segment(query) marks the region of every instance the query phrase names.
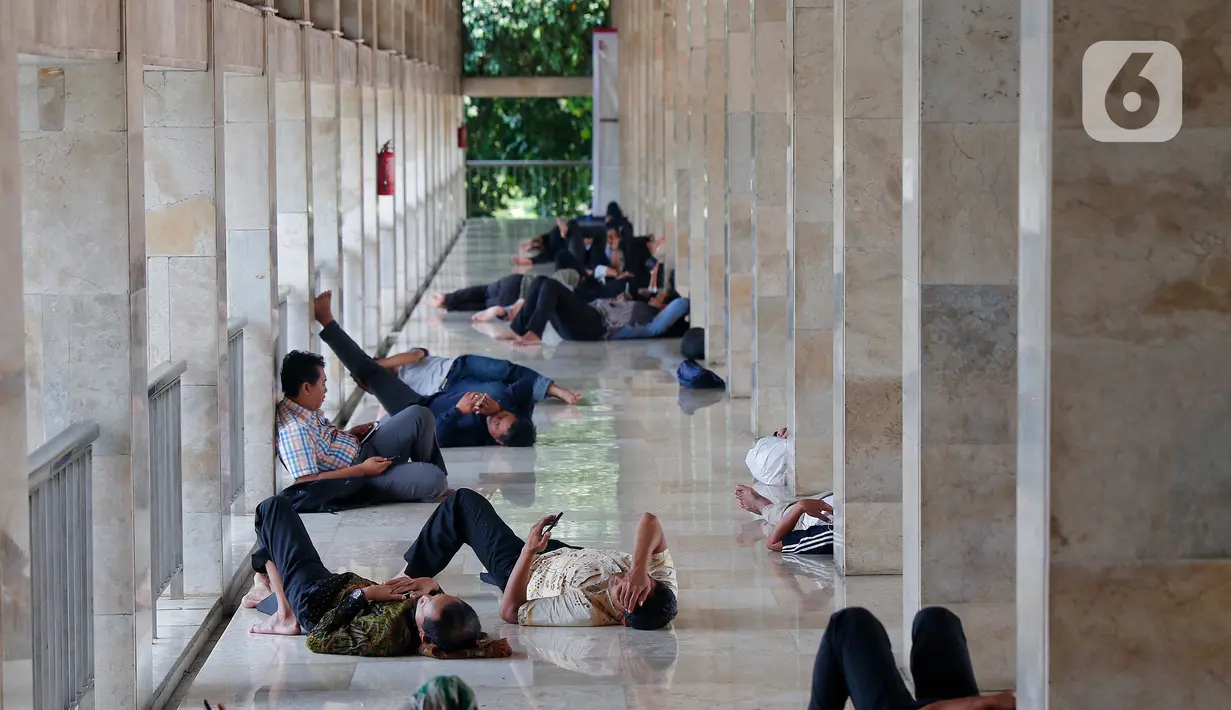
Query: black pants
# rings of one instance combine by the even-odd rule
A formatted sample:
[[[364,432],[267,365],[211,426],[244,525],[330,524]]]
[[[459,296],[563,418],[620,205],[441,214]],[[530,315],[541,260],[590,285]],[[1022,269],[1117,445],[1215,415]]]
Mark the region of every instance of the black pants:
[[[433,577],[442,572],[464,545],[469,545],[503,591],[525,544],[499,516],[489,501],[480,494],[470,489],[459,489],[447,497],[434,511],[423,527],[418,537],[405,554],[406,574],[411,577]],[[548,542],[547,551],[571,547],[554,539]]]
[[[523,275],[511,274],[492,283],[460,289],[445,295],[445,306],[447,311],[480,311],[493,306],[509,306],[516,302],[520,294]]]
[[[975,696],[979,694],[961,622],[956,615],[944,608],[932,607],[922,609],[913,620],[910,666],[919,700],[913,699],[896,665],[889,638],[882,624],[866,608],[852,607],[833,614],[821,641],[814,667],[810,710],[843,710],[849,697],[857,710],[908,710],[934,702]]]
[[[255,571],[265,573],[266,562],[272,560],[280,574],[287,597],[298,619],[303,620],[307,607],[308,598],[316,584],[333,575],[322,562],[300,517],[294,510],[289,500],[278,495],[263,500],[258,506],[254,517],[258,546],[252,556],[252,566]]]
[[[541,336],[549,322],[564,340],[597,341],[607,338],[606,324],[602,315],[579,296],[559,282],[544,276],[539,276],[532,283],[521,311],[511,324],[512,331],[520,336],[528,332]]]
[[[322,339],[338,357],[344,366],[355,378],[366,386],[390,415],[394,415],[411,406],[426,404],[425,398],[411,388],[396,375],[380,365],[357,344],[349,336],[336,321],[323,328],[320,334]]]

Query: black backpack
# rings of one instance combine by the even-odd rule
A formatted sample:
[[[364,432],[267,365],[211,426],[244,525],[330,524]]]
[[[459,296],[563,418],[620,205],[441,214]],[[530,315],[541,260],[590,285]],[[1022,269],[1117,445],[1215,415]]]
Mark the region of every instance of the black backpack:
[[[705,332],[703,328],[690,328],[683,336],[681,344],[681,353],[684,358],[694,360],[703,361],[705,357]]]

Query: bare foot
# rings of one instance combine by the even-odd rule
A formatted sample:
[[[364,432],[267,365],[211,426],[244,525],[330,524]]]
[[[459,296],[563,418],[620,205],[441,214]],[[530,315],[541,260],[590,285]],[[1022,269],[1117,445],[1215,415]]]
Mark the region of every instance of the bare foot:
[[[257,573],[254,575],[253,588],[242,598],[241,605],[244,608],[255,608],[260,602],[269,597],[272,593],[267,575],[263,573]]]
[[[433,293],[428,296],[427,301],[429,306],[433,308],[440,309],[445,308],[445,295],[438,293]]]
[[[500,333],[493,336],[495,340],[502,341],[514,341],[518,340],[519,336],[515,333],[511,331],[504,331]]]
[[[735,496],[740,505],[743,509],[756,515],[760,515],[764,508],[772,502],[758,493],[748,485],[738,484],[735,490]]]
[[[294,616],[283,617],[274,615],[266,621],[250,626],[250,633],[262,635],[275,635],[292,636],[301,635],[302,631],[297,621]]]
[[[548,395],[556,398],[568,404],[575,405],[579,404],[583,398],[582,394],[571,390],[553,383],[548,390]]]
[[[331,311],[332,292],[327,290],[314,298],[314,317],[317,322],[323,326],[325,326],[333,322],[334,318]]]
[[[532,332],[528,332],[514,341],[514,344],[520,347],[529,347],[542,344],[541,337]]]
[[[486,309],[475,314],[471,317],[472,322],[477,323],[491,322],[504,316],[506,312],[504,308],[499,306]]]

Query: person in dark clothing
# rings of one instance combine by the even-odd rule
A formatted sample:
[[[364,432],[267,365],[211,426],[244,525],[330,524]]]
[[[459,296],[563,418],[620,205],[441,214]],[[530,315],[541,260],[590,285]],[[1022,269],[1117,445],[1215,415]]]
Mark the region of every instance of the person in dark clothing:
[[[567,249],[570,234],[575,235],[579,232],[579,222],[573,218],[567,221],[561,218],[556,218],[556,226],[548,232],[525,242],[520,245],[521,251],[532,255],[519,254],[511,258],[514,264],[525,266],[553,263],[558,253]]]
[[[580,296],[543,277],[532,283],[525,305],[511,323],[511,332],[497,338],[528,345],[539,342],[549,322],[563,339],[586,341],[637,339],[661,337],[689,312],[690,302],[673,291],[664,291],[646,302],[621,299],[600,299],[588,303]]]
[[[496,306],[510,306],[520,298],[523,285],[524,276],[520,274],[510,274],[494,282],[463,288],[446,294],[434,293],[428,296],[428,303],[431,307],[453,312],[461,311],[465,312],[480,311]]]
[[[918,697],[912,697],[898,670],[889,638],[882,624],[865,608],[851,607],[833,614],[823,635],[815,662],[809,710],[844,710],[849,698],[857,710],[1012,710],[1017,706],[1012,692],[980,697],[961,623],[956,615],[944,608],[932,607],[921,609],[913,620],[910,668]]]
[[[424,397],[369,355],[345,333],[333,317],[331,310],[332,291],[326,291],[314,299],[315,319],[322,325],[321,338],[335,353],[343,365],[363,388],[375,396],[391,418],[397,418],[403,410],[415,406],[428,407],[435,419],[435,442],[441,447],[478,446],[491,445],[532,446],[536,437],[531,419],[538,378],[532,370],[511,385],[468,378],[449,383],[445,389],[429,397]]]
[[[476,611],[461,599],[446,594],[432,578],[401,577],[379,585],[352,573],[333,574],[322,562],[303,523],[286,498],[274,495],[258,505],[254,518],[259,548],[251,555],[255,576],[253,589],[243,598],[242,605],[271,613],[271,619],[251,626],[251,634],[294,635],[309,631],[308,646],[313,652],[369,656],[394,656],[415,653],[422,643],[431,643],[447,653],[476,647],[480,640],[481,627]],[[270,598],[276,601],[276,608],[268,609]]]

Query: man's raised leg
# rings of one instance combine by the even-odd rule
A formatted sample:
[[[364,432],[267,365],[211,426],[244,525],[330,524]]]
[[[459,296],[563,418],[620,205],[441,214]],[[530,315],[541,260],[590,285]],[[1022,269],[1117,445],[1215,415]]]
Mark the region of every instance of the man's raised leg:
[[[360,457],[374,455],[392,459],[405,459],[411,462],[429,463],[447,473],[444,459],[435,435],[435,420],[432,412],[425,407],[416,405],[404,409],[390,417],[372,434]]]
[[[348,371],[370,391],[389,414],[395,414],[410,406],[421,404],[424,398],[391,372],[382,366],[353,341],[335,320],[331,311],[332,291],[327,291],[314,298],[314,310],[316,321],[322,325],[321,338],[339,358]]]
[[[274,562],[271,560],[266,562],[266,575],[269,581],[269,587],[277,601],[277,611],[268,620],[254,624],[250,628],[250,633],[268,635],[300,635],[302,631],[285,591],[281,577]]]
[[[295,622],[296,630],[292,633],[298,633],[297,617],[304,606],[307,596],[318,582],[331,575],[322,562],[300,517],[294,510],[289,500],[280,496],[272,496],[258,505],[254,518],[259,548],[253,553],[254,566],[262,566],[268,578],[270,591],[278,598],[278,612],[263,631],[253,628],[253,633],[288,633],[289,622]]]
[[[499,516],[486,498],[471,489],[460,489],[451,494],[439,504],[421,530],[418,537],[405,554],[406,566],[404,572],[409,577],[433,577],[444,570],[463,545],[469,545],[494,578],[498,586],[503,590],[525,543]]]
[[[858,607],[850,607],[833,614],[823,635],[815,662],[809,710],[844,710],[848,697],[859,710],[906,710],[914,701],[898,670],[889,638],[882,624],[868,610]]]

